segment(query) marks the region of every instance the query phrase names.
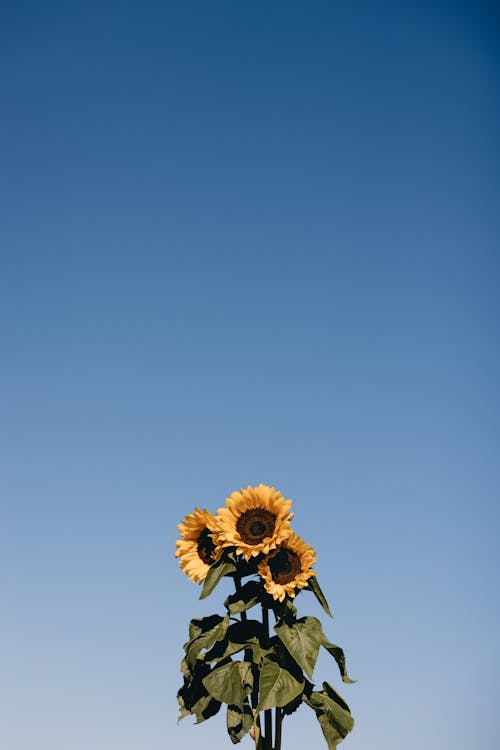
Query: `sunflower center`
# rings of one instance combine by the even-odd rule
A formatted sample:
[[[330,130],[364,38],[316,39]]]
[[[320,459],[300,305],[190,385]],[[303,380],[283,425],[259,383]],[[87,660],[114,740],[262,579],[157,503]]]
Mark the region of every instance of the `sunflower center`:
[[[291,582],[302,570],[299,556],[291,550],[281,549],[269,561],[269,566],[272,578],[275,583],[284,584]]]
[[[198,538],[197,544],[197,548],[198,554],[201,560],[205,563],[209,565],[213,562],[213,553],[215,550],[215,545],[210,535],[211,531],[206,527],[200,534]]]
[[[276,521],[276,516],[271,512],[265,509],[250,509],[241,514],[236,523],[236,528],[243,542],[252,546],[260,544],[264,539],[273,535]]]

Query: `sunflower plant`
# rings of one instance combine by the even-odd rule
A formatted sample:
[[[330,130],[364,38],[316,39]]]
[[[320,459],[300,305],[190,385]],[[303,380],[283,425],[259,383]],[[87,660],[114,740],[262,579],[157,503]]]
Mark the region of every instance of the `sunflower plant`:
[[[198,724],[216,714],[225,703],[227,714],[227,731],[232,742],[236,744],[247,734],[254,739],[256,750],[281,750],[283,719],[304,704],[314,711],[330,750],[334,750],[352,729],[354,722],[347,703],[327,681],[318,689],[313,682],[313,673],[320,648],[324,648],[335,660],[343,683],[353,683],[347,673],[343,649],[328,640],[318,619],[310,616],[299,617],[294,602],[300,591],[311,591],[330,618],[331,613],[312,566],[317,560],[314,549],[292,531],[290,504],[275,488],[261,484],[232,493],[215,515],[198,507],[179,524],[180,539],[176,543],[176,556],[182,569],[192,581],[202,585],[200,600],[209,596],[224,576],[234,580],[235,592],[224,600],[225,615],[216,614],[191,620],[181,668],[183,683],[177,694],[181,719],[192,714]],[[252,616],[260,605],[260,616]],[[274,621],[270,628],[270,614]]]

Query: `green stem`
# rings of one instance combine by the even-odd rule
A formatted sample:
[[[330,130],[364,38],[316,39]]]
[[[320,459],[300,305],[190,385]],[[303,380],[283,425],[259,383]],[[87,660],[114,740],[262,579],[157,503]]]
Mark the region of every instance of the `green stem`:
[[[241,576],[236,576],[235,574],[234,578],[235,588],[237,593],[239,593],[241,589]],[[240,618],[241,622],[245,622],[247,619],[247,615],[246,611],[242,611],[240,614]]]
[[[264,713],[265,739],[265,743],[264,746],[266,750],[272,750],[272,709],[267,709]],[[268,607],[262,606],[262,618],[265,634],[267,648],[269,644],[269,612]]]
[[[281,745],[282,723],[282,718],[283,716],[281,708],[277,707],[275,709],[275,739],[274,750],[281,750]]]
[[[255,668],[252,664],[252,669],[254,672],[254,678],[255,684],[250,698],[252,707],[254,710],[258,704],[258,684],[255,678]],[[237,593],[241,590],[241,576],[234,576],[235,589]],[[244,649],[244,659],[248,662],[252,662],[252,653],[251,649]],[[240,613],[240,622],[247,622],[247,614],[245,610]],[[262,747],[262,743],[256,736],[255,741],[256,747]]]

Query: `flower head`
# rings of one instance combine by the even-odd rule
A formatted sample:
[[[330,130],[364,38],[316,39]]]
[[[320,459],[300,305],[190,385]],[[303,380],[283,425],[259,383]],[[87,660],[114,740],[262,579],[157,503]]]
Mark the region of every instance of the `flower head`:
[[[187,514],[182,522],[178,527],[182,539],[176,541],[176,548],[175,556],[180,558],[179,564],[189,578],[200,583],[204,581],[211,565],[219,559],[221,550],[216,548],[214,537],[217,527],[217,519],[208,511],[197,507],[193,514]]]
[[[290,523],[293,513],[289,513],[292,500],[286,500],[275,488],[261,484],[256,487],[248,487],[232,494],[226,501],[226,507],[218,510],[218,525],[217,544],[221,547],[235,547],[237,554],[243,555],[247,561],[251,558],[262,553],[266,554],[271,550],[275,548],[292,534]]]
[[[293,534],[281,544],[279,548],[270,552],[258,565],[258,572],[263,580],[266,591],[276,600],[283,601],[287,595],[294,597],[300,590],[308,585],[308,580],[317,573],[311,567],[316,560],[315,551],[298,536]]]

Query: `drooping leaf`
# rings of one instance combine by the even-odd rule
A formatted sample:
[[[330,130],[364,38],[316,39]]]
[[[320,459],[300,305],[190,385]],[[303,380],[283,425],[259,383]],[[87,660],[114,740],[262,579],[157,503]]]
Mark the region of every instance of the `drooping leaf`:
[[[200,594],[199,599],[204,599],[213,591],[223,576],[230,574],[236,570],[236,566],[231,562],[222,561],[211,566],[206,577]]]
[[[232,623],[228,632],[231,634],[231,639],[238,642],[244,642],[253,637],[256,637],[262,641],[266,638],[266,632],[263,624],[259,620],[253,619],[247,619],[249,620],[240,621]]]
[[[252,607],[260,601],[260,596],[262,588],[260,584],[256,581],[248,581],[241,589],[234,594],[230,596],[225,600],[224,605],[232,615],[238,614]]]
[[[334,701],[342,708],[350,714],[350,710],[348,705],[344,699],[340,695],[328,682],[324,681],[323,684],[323,691],[330,699]]]
[[[224,639],[216,643],[204,657],[207,662],[219,661],[244,649],[252,651],[252,662],[259,664],[264,656],[272,653],[272,649],[265,648],[263,644],[266,640],[265,633],[262,623],[256,620],[248,620],[231,624],[228,629]],[[245,656],[248,662],[249,657]]]
[[[316,576],[314,576],[309,579],[308,584],[308,589],[312,591],[321,605],[328,616],[333,617],[331,612],[326,598],[320,586]]]
[[[203,633],[210,630],[224,619],[221,615],[216,614],[201,618],[192,619],[189,626],[189,637],[190,641],[201,635]]]
[[[215,643],[213,647],[204,655],[204,661],[208,663],[219,662],[224,660],[231,656],[241,651],[245,648],[246,644],[231,641],[227,634],[224,639]]]
[[[256,637],[251,637],[248,641],[247,645],[252,652],[252,660],[254,664],[261,665],[264,658],[265,658],[275,653],[273,648],[266,649],[268,648],[263,647],[261,643]]]
[[[298,709],[302,702],[302,694],[297,695],[292,701],[285,705],[282,709],[284,715],[290,715],[294,713]]]
[[[194,662],[199,656],[203,649],[210,649],[214,643],[223,639],[228,628],[229,624],[229,614],[225,617],[220,619],[209,629],[203,632],[185,645],[186,655],[186,659],[188,666]]]
[[[313,691],[307,696],[304,692],[303,699],[315,712],[328,746],[329,750],[335,750],[337,746],[347,735],[353,729],[354,721],[345,702],[327,683],[323,683],[323,691]]]
[[[290,654],[304,671],[311,680],[317,658],[322,636],[322,627],[320,621],[313,617],[307,617],[297,620],[292,626],[283,622],[273,628]]]
[[[179,705],[179,710],[178,723],[187,716],[191,715],[191,711],[185,707],[184,700],[182,696],[178,693],[177,698]]]
[[[323,634],[321,643],[324,647],[334,658],[338,666],[342,679],[344,683],[352,684],[357,681],[352,679],[347,675],[345,656],[343,649],[336,645],[329,642],[327,638]]]
[[[179,721],[190,713],[196,717],[197,723],[200,723],[216,713],[220,708],[221,703],[213,698],[208,692],[203,684],[203,678],[209,673],[210,667],[199,661],[197,661],[188,669],[186,664],[185,675],[182,687],[178,691],[177,695],[180,711]]]
[[[205,695],[195,703],[191,710],[191,714],[195,715],[196,719],[195,723],[199,724],[218,713],[221,707],[221,702],[217,701],[210,695]]]
[[[188,678],[190,674],[190,670],[185,658],[181,660],[181,663],[180,670],[184,677]]]
[[[178,698],[182,696],[183,704],[189,711],[199,698],[207,694],[202,682],[203,678],[211,671],[209,666],[200,661],[195,661],[190,667],[184,659],[184,675],[183,684],[177,694]]]
[[[251,649],[253,662],[259,664],[264,656],[271,654],[273,650],[268,648],[264,645],[268,640],[263,624],[257,620],[248,620],[241,622],[233,623],[228,630],[228,636],[233,643],[242,643],[247,649]]]
[[[239,743],[244,736],[248,733],[254,722],[253,713],[247,698],[241,707],[235,704],[229,704],[227,708],[227,727],[228,733],[233,744]]]
[[[257,638],[253,637],[246,642],[241,644],[229,641],[225,641],[215,645],[204,657],[206,662],[220,662],[231,656],[242,651],[249,652],[246,658],[248,659],[250,655],[253,663],[259,666],[265,656],[269,656],[274,653],[273,649],[267,649],[263,648]],[[219,644],[225,648],[221,651],[218,650]]]
[[[264,657],[260,674],[259,693],[259,704],[256,710],[260,712],[277,706],[282,707],[290,703],[296,696],[300,694],[304,687],[304,681],[299,682],[285,669],[275,662]]]
[[[284,603],[285,607],[285,617],[288,624],[292,624],[296,620],[297,614],[297,609],[293,603],[287,598]]]
[[[203,680],[204,687],[214,698],[225,703],[243,706],[244,699],[251,691],[253,687],[253,676],[251,663],[243,661],[231,662],[215,667]]]

